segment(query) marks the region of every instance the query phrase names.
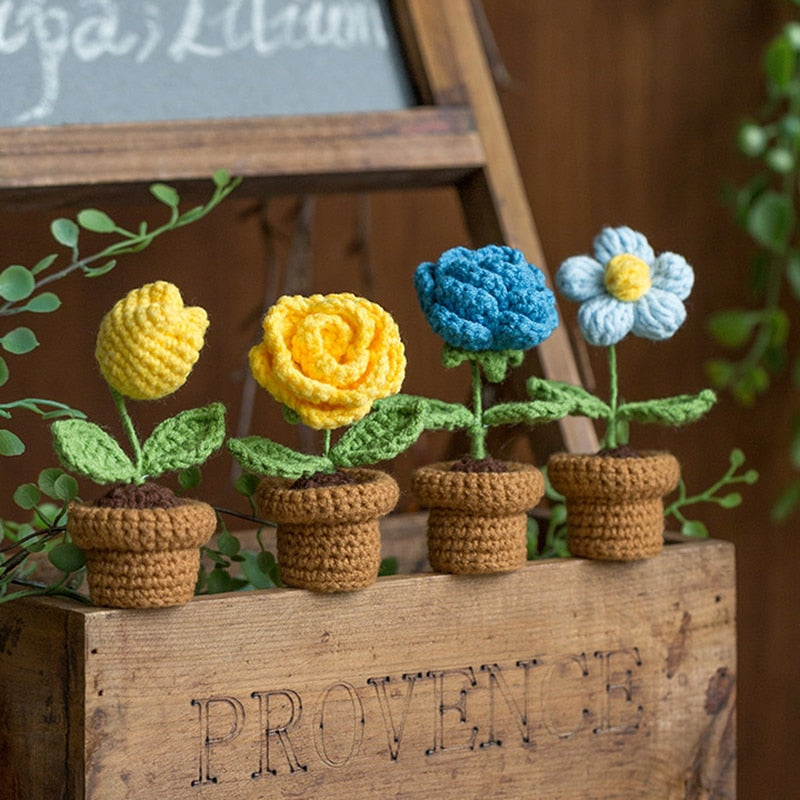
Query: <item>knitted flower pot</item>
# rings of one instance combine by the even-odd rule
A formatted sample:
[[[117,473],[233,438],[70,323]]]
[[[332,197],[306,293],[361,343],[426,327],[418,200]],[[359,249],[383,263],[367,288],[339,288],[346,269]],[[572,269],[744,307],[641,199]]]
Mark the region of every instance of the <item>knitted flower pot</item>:
[[[217,522],[215,511],[209,504],[190,499],[171,508],[143,508],[101,507],[75,502],[69,505],[67,528],[74,543],[86,551],[89,592],[93,604],[124,608],[149,608],[182,605],[192,598],[198,574],[200,559],[200,546],[209,540],[215,530]]]
[[[527,555],[527,511],[537,504],[544,492],[544,480],[540,471],[531,465],[505,461],[508,472],[468,472],[451,470],[453,462],[439,462],[416,469],[412,479],[412,489],[421,503],[429,509],[427,533],[429,563],[436,572],[464,574],[509,572],[524,565]]]
[[[340,470],[354,478],[356,482],[339,485],[291,489],[291,480],[267,476],[260,482],[256,495],[256,501],[263,515],[277,524],[277,555],[281,581],[288,586],[329,593],[355,590],[371,585],[377,578],[380,562],[380,539],[379,518],[393,510],[399,498],[399,488],[395,480],[387,474],[376,470],[355,468]]]
[[[649,451],[638,457],[614,457],[601,455],[553,454],[548,461],[548,477],[554,489],[566,497],[568,546],[572,555],[601,560],[630,561],[654,556],[662,550],[664,526],[663,497],[677,486],[680,473],[678,460],[669,453]]]

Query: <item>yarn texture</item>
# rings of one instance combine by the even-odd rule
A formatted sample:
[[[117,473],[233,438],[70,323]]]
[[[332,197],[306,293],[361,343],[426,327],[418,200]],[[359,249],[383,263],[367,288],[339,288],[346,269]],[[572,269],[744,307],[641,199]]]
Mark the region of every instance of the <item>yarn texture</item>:
[[[255,500],[262,514],[277,523],[277,559],[280,566],[280,578],[285,585],[325,593],[351,591],[371,585],[377,578],[380,562],[380,537],[379,518],[393,510],[399,498],[399,487],[392,477],[380,471],[359,468],[343,470],[345,474],[352,476],[356,482],[337,486],[294,489],[290,480],[274,477],[263,478],[257,490]]]
[[[257,382],[277,400],[293,410],[306,425],[316,429],[332,429],[355,422],[369,412],[374,401],[398,392],[405,374],[406,358],[398,328],[392,317],[375,303],[348,293],[341,294],[281,297],[263,319],[263,341],[251,349],[249,355],[251,370]]]
[[[689,296],[694,282],[694,272],[683,256],[668,251],[656,256],[645,236],[627,227],[608,228],[602,230],[593,243],[594,256],[580,255],[568,258],[561,265],[555,276],[556,287],[569,300],[581,303],[578,313],[578,323],[583,336],[589,344],[603,347],[615,344],[630,333],[645,338],[658,341],[670,338],[685,321],[686,313],[683,301]]]
[[[548,461],[548,477],[554,489],[565,496],[567,512],[568,548],[573,555],[592,559],[622,561],[629,561],[655,556],[662,550],[664,527],[663,496],[676,488],[680,475],[679,463],[675,457],[666,452],[645,452],[639,457],[618,458],[597,455],[553,454]]]
[[[92,602],[97,605],[125,608],[150,608],[180,605],[192,599],[200,562],[199,547],[207,542],[214,532],[217,523],[216,514],[210,505],[198,501],[188,500],[171,508],[140,508],[98,507],[72,501],[68,509],[67,529],[74,543],[86,551],[89,591]]]
[[[435,263],[427,262],[420,264],[415,271],[414,284],[420,306],[432,329],[450,346],[471,351],[527,350],[541,343],[550,335],[558,323],[553,293],[546,287],[544,273],[528,262],[520,251],[507,246],[489,245],[476,250],[459,247],[445,251]]]
[[[176,286],[164,281],[157,281],[133,290],[115,304],[102,320],[97,337],[95,353],[102,375],[111,387],[126,397],[138,400],[155,400],[172,393],[184,384],[199,356],[208,324],[206,311],[199,307],[185,307],[180,292]]]
[[[428,507],[427,539],[429,563],[436,572],[461,574],[484,574],[512,571],[524,565],[527,558],[527,511],[536,505],[544,493],[544,480],[540,471],[531,465],[505,461],[507,472],[467,472],[451,470],[453,462],[439,462],[417,469],[412,478],[412,489],[422,505]]]

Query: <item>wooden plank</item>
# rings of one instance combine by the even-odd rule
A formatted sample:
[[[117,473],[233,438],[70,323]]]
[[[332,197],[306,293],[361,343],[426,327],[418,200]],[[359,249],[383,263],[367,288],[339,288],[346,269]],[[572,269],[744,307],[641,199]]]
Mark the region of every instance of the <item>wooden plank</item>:
[[[252,188],[299,192],[312,185],[315,191],[449,184],[476,168],[485,158],[469,109],[421,107],[395,112],[231,120],[191,121],[17,129],[0,129],[0,190],[52,187],[77,188],[94,185],[116,185],[157,180],[204,181],[220,167],[247,178]]]
[[[374,587],[350,595],[324,596],[288,589],[200,598],[179,609],[136,612],[87,608],[56,601],[23,601],[18,612],[45,608],[54,619],[66,617],[82,629],[82,645],[71,652],[84,681],[72,681],[71,718],[78,706],[83,723],[71,725],[70,796],[80,800],[305,797],[354,800],[381,798],[612,798],[690,796],[689,790],[731,788],[735,615],[733,547],[710,541],[668,547],[661,557],[634,564],[601,564],[571,559],[536,563],[509,575],[486,577],[427,575],[381,579]],[[8,708],[10,659],[3,659],[0,685]],[[40,691],[25,713],[26,719],[43,716]],[[14,606],[0,609],[0,620],[14,616]]]

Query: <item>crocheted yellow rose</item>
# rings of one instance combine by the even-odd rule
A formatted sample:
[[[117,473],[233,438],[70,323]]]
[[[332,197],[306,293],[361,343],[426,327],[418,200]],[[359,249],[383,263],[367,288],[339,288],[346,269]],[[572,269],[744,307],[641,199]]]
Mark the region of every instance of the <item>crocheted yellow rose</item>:
[[[250,349],[250,368],[258,383],[279,401],[294,411],[305,424],[316,429],[333,429],[359,420],[369,412],[374,401],[396,393],[402,384],[406,363],[404,349],[398,328],[392,317],[379,305],[348,293],[339,294],[281,297],[264,318],[262,342]]]
[[[116,303],[102,320],[96,342],[96,357],[104,378],[113,389],[130,398],[140,400],[161,398],[176,391],[186,380],[199,356],[208,322],[206,311],[199,307],[185,307],[179,289],[169,282],[157,281],[132,291]]]

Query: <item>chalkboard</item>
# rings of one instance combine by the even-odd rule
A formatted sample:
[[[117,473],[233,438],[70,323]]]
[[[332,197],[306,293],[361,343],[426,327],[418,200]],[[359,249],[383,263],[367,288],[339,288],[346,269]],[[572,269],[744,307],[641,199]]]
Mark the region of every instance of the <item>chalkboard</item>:
[[[396,110],[414,104],[414,96],[386,0],[80,0],[5,0],[0,3],[0,127],[218,118]]]

